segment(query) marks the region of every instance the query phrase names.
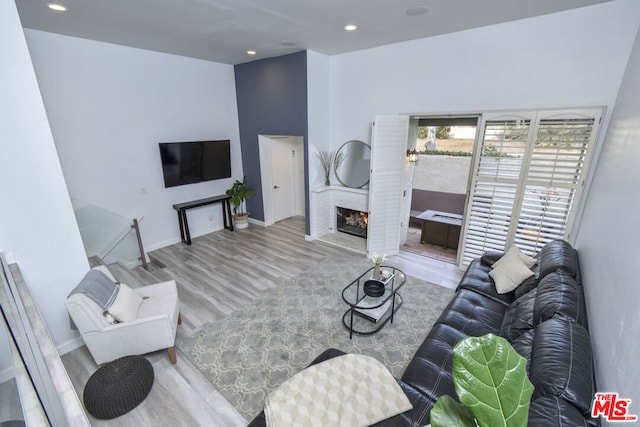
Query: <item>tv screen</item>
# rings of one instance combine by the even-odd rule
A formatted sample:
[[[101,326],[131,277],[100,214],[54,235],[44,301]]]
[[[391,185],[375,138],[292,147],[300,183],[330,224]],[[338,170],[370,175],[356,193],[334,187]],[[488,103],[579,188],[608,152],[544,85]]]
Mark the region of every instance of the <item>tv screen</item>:
[[[163,172],[165,188],[231,177],[230,140],[213,140],[211,141],[173,142],[159,143],[160,154]]]

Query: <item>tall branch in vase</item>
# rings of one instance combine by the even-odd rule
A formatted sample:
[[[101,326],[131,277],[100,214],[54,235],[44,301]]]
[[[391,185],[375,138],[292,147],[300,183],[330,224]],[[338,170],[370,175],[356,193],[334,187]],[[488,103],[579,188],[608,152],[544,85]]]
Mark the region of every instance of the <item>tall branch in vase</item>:
[[[337,174],[337,170],[343,161],[345,156],[344,151],[341,150],[335,154],[333,164],[334,162],[334,169],[336,172],[336,176]]]
[[[330,174],[332,165],[334,160],[335,152],[331,151],[319,151],[317,154],[318,157],[324,170],[325,176],[325,185],[330,186]]]

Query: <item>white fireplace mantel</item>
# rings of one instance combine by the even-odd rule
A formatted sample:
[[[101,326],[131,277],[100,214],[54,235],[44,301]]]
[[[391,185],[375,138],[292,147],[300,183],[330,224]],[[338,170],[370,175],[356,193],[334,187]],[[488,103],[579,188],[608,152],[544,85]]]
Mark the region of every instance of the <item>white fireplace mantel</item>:
[[[369,193],[368,189],[358,189],[335,185],[312,188],[310,192],[310,203],[311,223],[309,240],[315,240],[327,234],[336,232],[336,207],[346,208],[366,212],[368,212]]]

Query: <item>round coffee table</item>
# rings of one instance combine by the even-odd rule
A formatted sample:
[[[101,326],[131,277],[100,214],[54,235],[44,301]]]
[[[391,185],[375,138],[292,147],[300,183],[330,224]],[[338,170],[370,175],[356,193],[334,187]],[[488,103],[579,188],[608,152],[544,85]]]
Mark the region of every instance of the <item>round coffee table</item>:
[[[144,400],[152,388],[154,377],[154,372],[151,364],[146,358],[139,356],[125,356],[103,365],[90,377],[84,389],[83,399],[86,410],[95,417],[101,419],[112,419],[129,412]]]

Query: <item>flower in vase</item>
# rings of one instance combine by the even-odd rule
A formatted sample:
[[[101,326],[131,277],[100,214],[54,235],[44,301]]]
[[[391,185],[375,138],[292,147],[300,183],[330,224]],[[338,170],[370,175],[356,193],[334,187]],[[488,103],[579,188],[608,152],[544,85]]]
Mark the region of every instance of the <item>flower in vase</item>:
[[[386,254],[379,256],[377,252],[375,252],[370,258],[374,263],[376,266],[380,266],[382,263],[386,261]]]

